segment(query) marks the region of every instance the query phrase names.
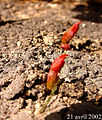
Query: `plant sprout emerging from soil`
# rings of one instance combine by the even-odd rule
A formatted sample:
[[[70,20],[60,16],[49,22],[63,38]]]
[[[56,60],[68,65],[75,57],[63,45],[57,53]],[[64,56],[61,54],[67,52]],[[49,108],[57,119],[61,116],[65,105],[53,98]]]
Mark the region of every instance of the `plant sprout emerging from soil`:
[[[51,97],[55,92],[57,88],[57,86],[59,83],[60,82],[59,79],[58,73],[62,70],[60,69],[64,66],[65,60],[64,62],[65,58],[69,55],[65,54],[60,55],[58,58],[55,59],[51,65],[51,67],[47,76],[47,90],[50,91],[51,91],[51,93],[49,97],[45,103],[42,107],[40,111],[40,112],[44,112],[45,108],[46,110],[47,105],[49,102],[51,98]],[[65,50],[71,50],[71,48],[69,44],[68,46],[69,41],[73,38],[76,32],[78,31],[79,27],[79,26],[81,22],[76,22],[78,23],[73,24],[64,34],[62,38],[61,48],[63,48]]]
[[[80,23],[82,23],[80,22],[82,21],[78,22],[74,24],[73,23],[73,27],[72,25],[64,34],[62,38],[61,48],[63,48],[65,50],[70,50],[71,48],[69,44],[68,46],[69,41],[73,38],[76,32],[78,31]]]
[[[41,109],[40,112],[44,112],[45,108],[46,110],[47,105],[49,102],[51,98],[51,97],[55,92],[57,88],[57,84],[58,85],[60,81],[58,81],[59,79],[58,73],[59,73],[61,69],[64,65],[65,61],[63,60],[69,55],[65,54],[60,55],[58,58],[55,59],[51,65],[51,67],[47,77],[47,90],[50,91],[51,91],[51,93],[49,97],[46,102]]]
[[[49,72],[47,78],[47,89],[51,91],[56,83],[57,83],[59,78],[58,74],[63,66],[65,62],[64,63],[64,58],[65,60],[66,56],[69,56],[67,54],[63,54],[61,55],[57,58],[54,60],[52,64]]]

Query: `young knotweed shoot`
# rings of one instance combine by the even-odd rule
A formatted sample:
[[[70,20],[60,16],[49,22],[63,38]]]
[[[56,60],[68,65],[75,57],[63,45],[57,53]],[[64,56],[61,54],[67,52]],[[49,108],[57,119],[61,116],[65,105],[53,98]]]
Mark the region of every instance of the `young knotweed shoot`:
[[[65,54],[60,55],[58,58],[55,59],[51,65],[51,67],[48,74],[47,79],[47,90],[50,91],[51,91],[51,92],[48,98],[45,103],[42,107],[40,111],[40,112],[44,112],[44,111],[46,108],[52,96],[55,92],[57,88],[57,84],[58,85],[60,81],[59,82],[59,78],[58,74],[60,73],[61,69],[64,65],[65,61],[64,62],[65,58],[69,55]],[[78,30],[79,28],[79,26],[81,22],[78,22],[76,23],[65,32],[62,38],[61,48],[63,48],[65,50],[71,50],[70,44],[69,46],[68,43],[73,37]]]
[[[57,58],[55,60],[51,65],[51,67],[48,74],[47,79],[47,90],[50,90],[51,91],[54,87],[56,83],[57,83],[59,78],[58,74],[63,66],[65,62],[64,63],[64,59],[68,56],[67,54],[63,54],[61,55]]]
[[[48,74],[47,79],[47,90],[50,91],[51,91],[51,92],[48,98],[45,103],[40,110],[41,113],[44,112],[49,102],[52,97],[52,96],[55,92],[57,90],[57,86],[59,83],[60,82],[59,79],[58,73],[59,73],[65,62],[65,60],[64,62],[65,58],[69,55],[65,54],[60,55],[58,58],[55,59],[51,65],[51,67]]]
[[[74,37],[75,33],[78,31],[80,23],[82,23],[80,22],[82,21],[78,22],[72,25],[64,34],[62,38],[61,48],[63,48],[65,50],[70,50],[71,48],[68,44],[70,40]]]

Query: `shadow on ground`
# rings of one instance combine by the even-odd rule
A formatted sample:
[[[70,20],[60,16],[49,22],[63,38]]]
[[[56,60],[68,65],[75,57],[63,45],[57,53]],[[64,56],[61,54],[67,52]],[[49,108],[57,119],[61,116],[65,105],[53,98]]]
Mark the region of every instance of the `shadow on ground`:
[[[92,102],[90,101],[88,102],[84,101],[84,102],[76,104],[73,104],[69,109],[66,114],[66,116],[65,120],[68,119],[72,119],[70,120],[74,119],[72,120],[77,119],[102,119],[102,105],[96,105]]]
[[[79,19],[83,21],[84,20],[85,21],[89,21],[98,23],[102,23],[102,3],[89,3],[88,6],[80,5],[76,6],[73,10],[72,8],[72,11],[76,11],[80,13],[75,16],[74,17],[74,18]]]

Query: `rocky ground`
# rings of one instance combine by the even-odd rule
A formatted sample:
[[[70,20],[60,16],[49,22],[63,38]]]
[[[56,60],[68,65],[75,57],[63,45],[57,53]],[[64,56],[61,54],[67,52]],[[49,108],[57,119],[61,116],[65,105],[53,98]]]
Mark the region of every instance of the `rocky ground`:
[[[54,120],[79,119],[78,116],[82,118],[83,116],[87,119],[91,118],[92,119],[98,115],[96,119],[102,119],[102,11],[101,4],[90,4],[86,7],[84,4],[72,3],[65,2],[60,4],[48,2],[34,2],[28,1],[24,2],[18,1],[6,1],[2,0],[0,3],[0,120]],[[56,92],[53,96],[45,111],[41,114],[38,113],[46,98],[48,94],[46,91],[46,85],[43,83],[46,83],[47,75],[50,68],[51,64],[55,58],[64,53],[65,52],[70,56],[65,60],[65,64],[61,71],[60,78],[63,82],[58,86],[58,90]],[[82,22],[76,36],[70,42],[72,49],[71,51],[63,51],[60,47],[61,39],[63,34],[71,25],[79,20],[83,21]]]

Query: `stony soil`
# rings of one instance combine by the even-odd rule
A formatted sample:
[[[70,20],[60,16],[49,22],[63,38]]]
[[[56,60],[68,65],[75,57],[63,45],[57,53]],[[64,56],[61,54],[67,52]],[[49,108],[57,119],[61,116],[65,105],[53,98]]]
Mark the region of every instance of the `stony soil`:
[[[0,3],[0,120],[56,120],[77,119],[74,117],[80,116],[86,114],[88,119],[93,112],[94,115],[99,114],[98,119],[102,118],[102,15],[102,11],[101,4],[90,4],[86,6],[82,4],[70,3],[65,3],[60,4],[48,2],[34,2],[28,1],[24,2],[14,1],[5,1],[1,0]],[[58,87],[58,89],[51,99],[44,113],[40,114],[38,112],[47,97],[46,86],[47,75],[51,65],[55,58],[64,53],[66,53],[70,56],[65,60],[65,64],[61,71],[60,78],[62,82]],[[81,22],[80,28],[76,36],[70,42],[72,49],[71,51],[63,51],[60,47],[61,40],[62,36],[66,29],[79,20],[83,21]]]

